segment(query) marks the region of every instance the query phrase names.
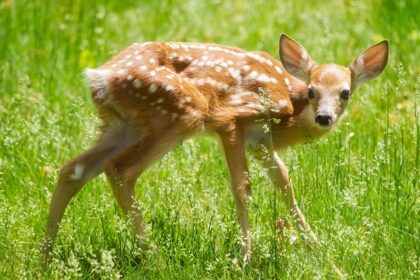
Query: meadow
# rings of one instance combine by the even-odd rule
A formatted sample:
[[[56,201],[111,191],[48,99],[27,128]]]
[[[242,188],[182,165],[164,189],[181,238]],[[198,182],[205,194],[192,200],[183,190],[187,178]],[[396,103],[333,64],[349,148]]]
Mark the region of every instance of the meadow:
[[[331,269],[331,262],[344,271],[348,279],[420,279],[419,250],[420,98],[420,23],[418,1],[371,0],[367,1],[246,1],[196,0],[126,1],[58,1],[0,0],[0,279],[333,279],[337,277]],[[84,68],[98,66],[133,42],[158,41],[215,42],[251,50],[260,49],[278,58],[278,39],[282,31],[301,42],[318,63],[334,62],[347,66],[361,50],[383,39],[389,39],[391,48],[388,66],[381,76],[358,89],[340,126],[332,133],[316,142],[297,146],[281,153],[293,180],[299,204],[323,245],[317,250],[309,250],[292,229],[281,241],[274,225],[277,217],[287,217],[287,212],[264,171],[253,159],[250,163],[253,192],[250,207],[254,246],[254,257],[251,263],[244,263],[240,230],[238,225],[225,162],[217,140],[202,134],[184,142],[143,174],[137,183],[137,195],[144,213],[151,249],[143,253],[137,246],[131,227],[122,215],[104,174],[88,183],[69,205],[64,217],[50,264],[45,267],[40,265],[40,243],[44,233],[49,203],[61,165],[94,143],[99,122],[82,72]]]

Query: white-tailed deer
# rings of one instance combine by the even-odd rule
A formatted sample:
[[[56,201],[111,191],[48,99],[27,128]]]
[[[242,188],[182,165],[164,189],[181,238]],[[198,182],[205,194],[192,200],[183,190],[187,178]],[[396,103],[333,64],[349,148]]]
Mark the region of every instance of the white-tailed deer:
[[[181,141],[203,129],[214,132],[220,137],[224,150],[231,179],[231,186],[248,255],[252,253],[251,236],[248,218],[247,199],[250,193],[246,153],[247,145],[268,171],[270,177],[292,215],[297,228],[314,242],[318,243],[296,202],[293,188],[288,176],[288,170],[275,151],[305,140],[312,140],[325,134],[337,123],[357,85],[379,75],[386,66],[388,57],[388,41],[383,41],[369,48],[358,56],[348,68],[334,64],[316,65],[303,47],[285,35],[281,35],[279,47],[281,63],[263,52],[249,52],[236,48],[210,44],[186,43],[154,43],[134,44],[97,69],[87,69],[86,74],[94,101],[104,122],[101,136],[95,146],[69,162],[61,170],[57,186],[52,198],[43,249],[45,256],[49,255],[65,209],[71,199],[86,182],[104,171],[108,177],[115,196],[123,211],[132,217],[135,230],[140,242],[144,236],[142,216],[135,198],[135,182],[142,172]]]

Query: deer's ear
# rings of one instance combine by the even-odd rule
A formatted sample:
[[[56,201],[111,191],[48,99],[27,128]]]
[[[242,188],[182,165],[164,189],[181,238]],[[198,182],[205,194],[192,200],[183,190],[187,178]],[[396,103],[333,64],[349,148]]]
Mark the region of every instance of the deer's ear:
[[[308,83],[310,79],[310,73],[312,69],[315,65],[314,61],[311,59],[308,53],[305,48],[295,41],[284,34],[281,34],[280,38],[279,49],[280,60],[287,71],[294,76]]]
[[[354,87],[360,84],[360,83],[368,81],[378,76],[384,69],[387,64],[388,58],[388,53],[389,45],[387,40],[383,41],[370,47],[366,50],[357,56],[353,63],[349,67],[352,73],[352,83]]]

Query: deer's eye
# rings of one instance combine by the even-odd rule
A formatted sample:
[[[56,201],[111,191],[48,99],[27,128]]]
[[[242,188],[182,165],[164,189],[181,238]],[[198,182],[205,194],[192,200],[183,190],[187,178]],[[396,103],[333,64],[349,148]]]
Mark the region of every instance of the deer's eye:
[[[340,98],[344,100],[348,100],[350,96],[350,91],[348,90],[342,90],[342,92],[340,94]]]
[[[310,88],[308,88],[307,94],[309,99],[313,99],[315,96],[314,91]]]

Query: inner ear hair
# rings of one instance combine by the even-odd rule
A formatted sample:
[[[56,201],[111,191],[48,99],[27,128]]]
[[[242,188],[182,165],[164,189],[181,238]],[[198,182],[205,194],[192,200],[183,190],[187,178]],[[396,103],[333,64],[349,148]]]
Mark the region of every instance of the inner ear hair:
[[[368,81],[377,77],[383,71],[387,64],[388,60],[389,44],[387,40],[384,40],[370,47],[356,57],[356,58],[353,62],[349,67],[352,73],[353,82],[357,85],[363,82]]]
[[[310,73],[315,64],[304,47],[297,42],[283,33],[280,37],[279,47],[279,51],[280,59],[283,65],[288,72],[294,76],[306,82],[308,82],[310,78]]]

